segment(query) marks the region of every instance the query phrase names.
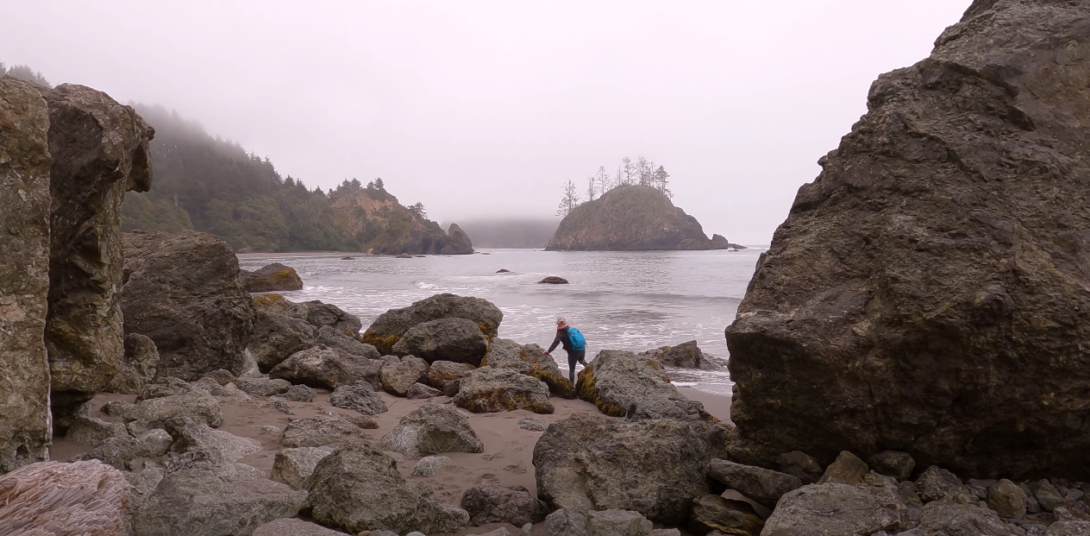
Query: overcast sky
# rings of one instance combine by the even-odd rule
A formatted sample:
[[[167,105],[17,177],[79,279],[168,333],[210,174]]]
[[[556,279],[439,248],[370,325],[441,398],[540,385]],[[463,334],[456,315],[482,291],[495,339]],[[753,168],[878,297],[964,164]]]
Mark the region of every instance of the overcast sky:
[[[675,203],[700,220],[705,230],[745,244],[766,244],[786,215],[798,187],[818,175],[817,158],[834,148],[864,111],[867,90],[876,75],[926,58],[937,35],[960,18],[970,0],[783,0],[776,2],[698,1],[316,1],[3,1],[0,62],[31,65],[54,83],[77,82],[106,91],[118,100],[161,104],[273,161],[279,170],[325,189],[353,176],[364,182],[379,176],[404,204],[423,202],[433,220],[552,216],[568,178],[581,184],[602,165],[613,172],[622,157],[642,155],[663,165],[672,176]]]

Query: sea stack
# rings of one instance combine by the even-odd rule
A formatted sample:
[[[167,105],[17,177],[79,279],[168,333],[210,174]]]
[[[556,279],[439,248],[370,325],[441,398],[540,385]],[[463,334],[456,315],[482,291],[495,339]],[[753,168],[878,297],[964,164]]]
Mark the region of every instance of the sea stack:
[[[1090,179],[1090,3],[1035,0],[976,0],[961,19],[939,36],[931,56],[916,65],[881,75],[869,90],[868,111],[834,151],[818,160],[824,171],[800,190],[786,220],[776,232],[770,250],[762,256],[735,322],[726,330],[731,378],[736,382],[732,416],[737,426],[733,460],[769,465],[781,453],[801,450],[828,464],[843,449],[865,458],[885,449],[909,452],[923,469],[934,464],[980,478],[999,476],[1021,478],[1050,473],[1090,479],[1090,264],[1090,212],[1087,208]]]

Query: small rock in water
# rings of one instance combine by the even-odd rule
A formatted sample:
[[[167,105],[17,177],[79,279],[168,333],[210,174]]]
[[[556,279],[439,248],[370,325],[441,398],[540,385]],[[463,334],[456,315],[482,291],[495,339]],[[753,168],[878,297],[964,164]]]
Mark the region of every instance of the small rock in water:
[[[544,284],[569,284],[568,280],[555,276],[548,276],[540,281],[539,283]]]
[[[511,273],[511,271],[507,269],[503,268],[502,268],[495,273]]]

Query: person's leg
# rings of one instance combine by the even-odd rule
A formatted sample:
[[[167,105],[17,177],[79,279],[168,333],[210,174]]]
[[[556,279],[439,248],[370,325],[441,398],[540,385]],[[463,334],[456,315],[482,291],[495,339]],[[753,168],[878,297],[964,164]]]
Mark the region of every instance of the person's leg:
[[[570,381],[574,385],[576,380],[575,379],[575,374],[576,368],[575,368],[579,358],[579,352],[571,351],[573,352],[568,352],[569,376]]]
[[[585,366],[587,366],[585,359],[586,350],[581,350],[577,352],[577,361]]]

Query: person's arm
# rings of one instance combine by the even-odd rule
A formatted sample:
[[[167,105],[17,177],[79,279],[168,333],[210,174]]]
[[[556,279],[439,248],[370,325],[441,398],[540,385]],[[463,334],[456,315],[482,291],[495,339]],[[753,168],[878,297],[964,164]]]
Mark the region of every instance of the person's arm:
[[[547,354],[551,353],[561,342],[561,333],[559,329],[553,341],[548,350],[543,353]]]

